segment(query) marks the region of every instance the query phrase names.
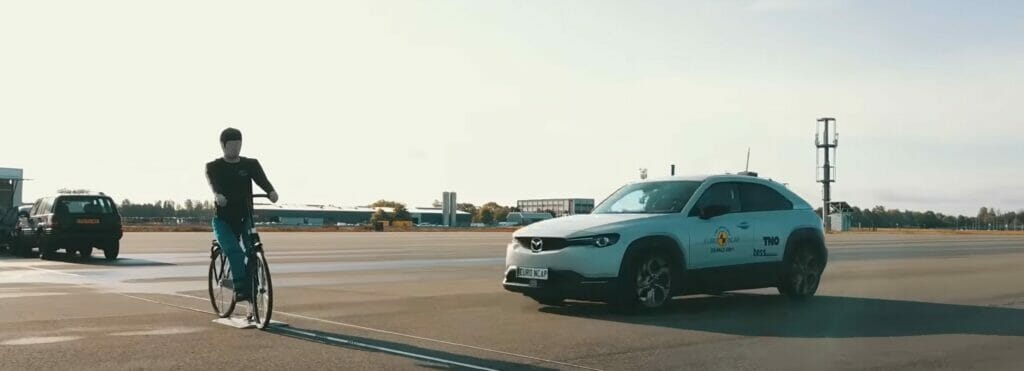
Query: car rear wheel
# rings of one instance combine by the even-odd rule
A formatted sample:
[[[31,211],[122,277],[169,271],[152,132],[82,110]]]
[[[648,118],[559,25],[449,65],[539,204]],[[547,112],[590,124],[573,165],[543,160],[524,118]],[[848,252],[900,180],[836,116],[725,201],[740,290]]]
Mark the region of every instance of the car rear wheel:
[[[786,296],[794,298],[805,298],[813,296],[816,292],[819,285],[822,272],[824,268],[823,263],[819,256],[812,249],[806,248],[801,248],[794,253],[792,257],[788,260],[786,267],[786,272],[778,288],[779,292]]]
[[[41,259],[46,260],[50,260],[55,257],[56,249],[53,242],[50,238],[43,236],[39,238],[38,247],[39,245],[39,255]]]
[[[82,259],[87,259],[91,258],[94,248],[90,246],[86,247],[83,247],[78,250],[79,253]]]
[[[105,258],[109,261],[113,261],[117,259],[119,254],[119,241],[113,241],[104,247],[104,254]]]

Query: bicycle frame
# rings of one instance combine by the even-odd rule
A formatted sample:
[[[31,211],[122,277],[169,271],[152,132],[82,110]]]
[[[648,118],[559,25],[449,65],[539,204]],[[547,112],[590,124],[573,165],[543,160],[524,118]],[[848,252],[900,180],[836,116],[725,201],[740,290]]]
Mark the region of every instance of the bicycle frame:
[[[259,280],[259,272],[256,271],[261,268],[258,260],[265,264],[265,256],[262,261],[263,245],[255,228],[253,208],[250,203],[249,213],[251,214],[249,220],[252,225],[246,225],[246,230],[242,233],[249,233],[249,238],[252,242],[251,246],[242,246],[245,252],[246,270],[249,279],[252,281],[250,285],[254,292],[250,294],[249,302],[252,308],[256,307],[257,296],[255,291],[260,287]],[[212,269],[218,274],[212,278],[218,281],[223,281],[228,273],[227,265],[230,263],[224,253],[218,241],[214,239],[211,244],[210,257],[211,261],[215,261],[220,257],[220,266]],[[232,298],[230,306],[227,311],[228,315],[233,311],[236,301]],[[262,195],[253,195],[253,198],[270,198],[264,194]],[[211,301],[215,300],[211,285]],[[269,287],[269,271],[266,271],[268,276],[267,278]],[[220,310],[215,302],[214,304],[215,309]],[[239,238],[240,242],[244,241],[244,238]],[[269,319],[269,310],[267,316]]]

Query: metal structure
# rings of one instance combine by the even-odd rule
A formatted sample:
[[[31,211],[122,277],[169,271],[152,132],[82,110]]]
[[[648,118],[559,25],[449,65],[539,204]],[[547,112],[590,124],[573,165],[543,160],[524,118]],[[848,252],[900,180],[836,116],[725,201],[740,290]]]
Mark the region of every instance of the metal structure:
[[[823,194],[822,221],[826,231],[830,231],[829,214],[831,195],[831,184],[836,181],[836,152],[838,145],[838,137],[836,120],[833,118],[825,117],[817,119],[817,129],[815,142],[817,158],[816,165],[818,170],[817,181],[823,184]]]
[[[747,155],[746,159],[746,163],[744,172],[749,172],[750,156],[750,148],[748,147]]]
[[[829,203],[829,219],[826,223],[830,226],[830,230],[834,232],[844,232],[849,231],[852,227],[852,213],[853,209],[847,202],[841,201],[834,201]]]
[[[443,192],[442,205],[442,225],[448,227],[454,227],[458,226],[458,222],[457,217],[458,213],[457,206],[457,199],[456,192]]]

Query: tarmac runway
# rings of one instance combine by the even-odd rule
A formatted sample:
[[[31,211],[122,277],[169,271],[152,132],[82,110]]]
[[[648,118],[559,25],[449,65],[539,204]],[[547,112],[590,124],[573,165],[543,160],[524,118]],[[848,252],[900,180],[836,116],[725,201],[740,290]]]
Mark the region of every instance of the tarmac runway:
[[[817,297],[804,302],[787,301],[771,289],[677,298],[665,312],[634,315],[611,314],[602,304],[573,302],[563,307],[543,307],[526,298],[501,289],[507,233],[430,233],[263,233],[275,287],[275,318],[290,325],[266,331],[236,329],[215,323],[205,288],[210,240],[208,233],[129,233],[123,238],[121,260],[64,258],[54,261],[0,256],[0,369],[203,369],[233,367],[260,369],[539,369],[656,370],[701,369],[1019,369],[1024,350],[1024,235],[897,234],[859,233],[829,236],[830,262]]]

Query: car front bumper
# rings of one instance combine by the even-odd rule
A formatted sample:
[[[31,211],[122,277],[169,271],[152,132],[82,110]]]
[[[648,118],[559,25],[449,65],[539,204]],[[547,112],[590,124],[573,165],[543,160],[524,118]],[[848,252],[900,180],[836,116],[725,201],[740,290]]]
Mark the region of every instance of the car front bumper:
[[[613,294],[618,283],[616,278],[588,278],[576,272],[567,270],[549,270],[547,280],[524,279],[517,277],[518,267],[509,265],[505,273],[503,285],[507,291],[519,293],[529,296],[539,296],[558,297],[570,299],[597,301],[607,301]]]

